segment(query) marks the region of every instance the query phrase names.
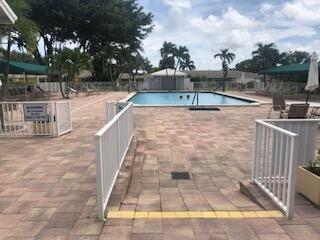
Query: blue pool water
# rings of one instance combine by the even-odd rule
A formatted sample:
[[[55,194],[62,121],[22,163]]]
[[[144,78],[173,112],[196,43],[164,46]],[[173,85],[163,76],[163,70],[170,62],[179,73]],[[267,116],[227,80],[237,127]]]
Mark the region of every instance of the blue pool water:
[[[186,106],[191,105],[195,94],[194,92],[140,92],[135,95],[129,100],[135,104],[142,105],[177,105]],[[246,105],[252,103],[252,101],[236,98],[214,93],[210,92],[199,93],[199,105]],[[197,104],[196,99],[193,105]]]

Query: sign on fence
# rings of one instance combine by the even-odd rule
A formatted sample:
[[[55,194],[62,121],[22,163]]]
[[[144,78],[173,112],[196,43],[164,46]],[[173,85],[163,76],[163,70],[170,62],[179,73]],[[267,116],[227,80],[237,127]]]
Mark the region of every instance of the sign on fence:
[[[48,121],[47,106],[47,104],[45,103],[26,103],[28,104],[23,104],[24,114],[24,120],[27,121]]]

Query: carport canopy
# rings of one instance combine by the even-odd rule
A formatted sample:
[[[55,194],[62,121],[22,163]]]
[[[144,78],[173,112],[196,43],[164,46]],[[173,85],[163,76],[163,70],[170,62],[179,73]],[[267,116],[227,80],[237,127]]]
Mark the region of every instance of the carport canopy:
[[[58,74],[58,72],[54,70],[50,70],[48,66],[44,65],[32,64],[23,62],[15,61],[9,61],[9,74],[20,74],[35,75],[39,75]],[[4,73],[5,71],[6,62],[2,60],[0,60],[0,73]]]

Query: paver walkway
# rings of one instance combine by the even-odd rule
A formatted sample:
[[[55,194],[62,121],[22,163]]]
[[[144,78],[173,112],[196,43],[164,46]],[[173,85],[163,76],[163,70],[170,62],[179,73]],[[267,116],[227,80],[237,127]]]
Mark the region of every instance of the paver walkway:
[[[320,239],[320,211],[315,208],[302,198],[298,196],[295,221],[288,221],[281,219],[125,219],[109,219],[104,224],[97,221],[96,210],[95,179],[95,156],[93,134],[104,124],[105,114],[105,101],[123,98],[127,93],[110,93],[106,95],[72,98],[73,120],[73,133],[60,138],[44,138],[0,139],[0,239],[23,240],[42,239],[47,240],[148,239],[285,239]],[[132,184],[120,210],[154,211],[175,210],[256,210],[261,209],[238,192],[238,180],[249,178],[254,122],[254,118],[265,118],[269,107],[263,106],[252,108],[222,108],[222,112],[190,112],[183,108],[135,108],[136,137],[138,138],[138,146]],[[187,181],[172,181],[170,174],[172,170],[185,170],[192,173],[192,179]]]
[[[103,224],[96,220],[95,171],[94,133],[105,124],[105,101],[121,99],[128,94],[125,93],[109,93],[105,95],[101,95],[86,97],[77,97],[72,99],[73,132],[60,138],[50,138],[44,137],[30,138],[0,139],[0,239],[53,239],[57,240],[72,239],[81,239],[81,235],[85,236],[89,235],[95,237],[90,239],[99,239]]]

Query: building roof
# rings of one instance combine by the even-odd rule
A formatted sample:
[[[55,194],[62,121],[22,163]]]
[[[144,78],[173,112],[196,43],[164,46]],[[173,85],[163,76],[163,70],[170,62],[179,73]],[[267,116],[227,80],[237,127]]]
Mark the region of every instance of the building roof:
[[[17,17],[13,10],[10,7],[6,2],[5,0],[0,0],[0,24],[13,24],[17,19]]]
[[[175,69],[171,69],[167,68],[168,69],[165,69],[155,72],[150,75],[155,76],[175,76],[173,75],[178,76],[186,76],[188,75],[184,72],[179,71],[175,71]]]
[[[47,75],[49,70],[49,67],[45,65],[32,64],[28,63],[21,62],[15,61],[10,61],[9,64],[10,66],[9,70],[9,74],[21,74],[26,73],[24,74],[39,75]],[[0,72],[3,73],[5,68],[6,62],[2,60],[0,60]],[[53,74],[57,74],[57,71],[53,70]]]
[[[275,75],[288,74],[307,73],[308,73],[310,65],[311,64],[307,63],[305,64],[296,64],[279,66],[268,69],[260,72],[260,74],[269,75]],[[319,63],[318,64],[319,66]]]
[[[221,70],[191,70],[193,71],[188,71],[186,72],[187,74],[190,78],[201,78],[205,77],[206,78],[222,78],[223,76],[223,71]],[[239,70],[229,70],[228,73],[228,78],[241,78],[241,77],[244,72],[245,77],[248,78],[259,78],[259,74],[255,73],[238,71]]]
[[[130,75],[127,73],[120,73],[118,79],[123,80],[128,80],[130,79]],[[137,75],[136,74],[135,79],[143,79],[149,76],[149,74],[144,74],[142,75]]]

